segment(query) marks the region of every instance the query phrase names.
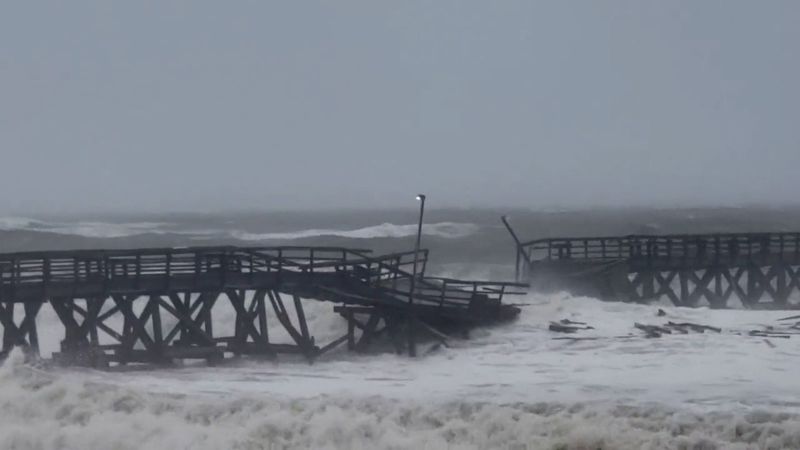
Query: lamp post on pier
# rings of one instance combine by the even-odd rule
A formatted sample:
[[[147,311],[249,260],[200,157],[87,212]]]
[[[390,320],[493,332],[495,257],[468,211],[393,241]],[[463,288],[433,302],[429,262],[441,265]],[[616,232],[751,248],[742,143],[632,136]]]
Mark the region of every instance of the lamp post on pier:
[[[424,211],[426,195],[422,194],[418,194],[416,200],[420,202],[420,206],[417,233],[414,254],[412,277],[410,282],[409,303],[407,321],[408,352],[411,357],[416,357],[416,345],[414,329],[415,318],[413,312],[414,298],[417,275],[419,254],[421,239]]]

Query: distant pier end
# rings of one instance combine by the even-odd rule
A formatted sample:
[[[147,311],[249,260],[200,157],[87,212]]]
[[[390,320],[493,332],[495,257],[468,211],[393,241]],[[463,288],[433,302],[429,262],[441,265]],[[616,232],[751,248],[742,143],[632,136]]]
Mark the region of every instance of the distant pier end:
[[[800,233],[728,233],[723,234],[671,235],[656,236],[642,235],[540,239],[526,242],[516,240],[517,272],[520,278],[530,282],[533,289],[544,291],[565,290],[576,294],[592,296],[608,300],[640,302],[666,298],[677,306],[722,308],[731,307],[783,309],[798,309],[800,301]]]

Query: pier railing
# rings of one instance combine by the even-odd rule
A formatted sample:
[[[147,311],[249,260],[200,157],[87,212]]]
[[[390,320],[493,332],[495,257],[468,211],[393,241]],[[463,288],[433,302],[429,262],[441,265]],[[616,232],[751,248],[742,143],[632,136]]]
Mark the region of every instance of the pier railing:
[[[114,293],[154,292],[192,290],[215,290],[251,286],[283,286],[287,283],[309,289],[336,290],[338,296],[369,295],[371,300],[400,307],[409,302],[415,252],[411,251],[375,256],[368,250],[333,247],[196,247],[186,248],[93,251],[89,250],[0,254],[0,301],[25,301],[30,298],[89,295],[93,296]],[[469,311],[477,305],[500,304],[504,296],[521,294],[525,284],[481,281],[469,281],[425,276],[429,250],[422,249],[417,255],[418,269],[413,296],[415,305],[453,311]],[[359,286],[361,294],[346,290]]]
[[[410,276],[404,269],[413,265],[414,252],[397,253],[375,257],[367,250],[332,247],[261,247],[249,248],[227,247],[181,248],[129,250],[29,252],[0,255],[0,287],[8,289],[21,285],[48,285],[60,283],[112,282],[116,280],[135,280],[160,276],[167,278],[182,276],[223,276],[227,274],[248,274],[292,272],[308,274],[324,273],[361,268],[365,280],[369,283],[378,283],[391,278]],[[428,257],[428,250],[420,250],[419,259],[423,273]]]
[[[760,258],[772,255],[800,255],[800,233],[720,233],[699,235],[665,235],[661,236],[633,235],[618,237],[589,237],[540,239],[520,244],[520,250],[528,259],[530,263],[558,260],[584,260],[588,261],[639,260],[729,260]]]
[[[527,284],[508,282],[478,281],[467,281],[449,278],[437,277],[426,277],[417,283],[415,290],[415,298],[437,305],[441,308],[456,306],[467,307],[476,299],[491,299],[500,303],[505,295],[523,295]]]

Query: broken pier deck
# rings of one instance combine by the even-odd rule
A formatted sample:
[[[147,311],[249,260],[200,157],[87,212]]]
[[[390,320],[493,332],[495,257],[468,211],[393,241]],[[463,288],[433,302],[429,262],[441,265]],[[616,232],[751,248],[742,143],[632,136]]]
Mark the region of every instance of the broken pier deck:
[[[398,352],[408,351],[420,335],[467,328],[512,319],[519,313],[519,308],[501,303],[505,295],[519,294],[524,284],[469,281],[424,276],[428,250],[420,250],[418,257],[422,270],[418,274],[412,299],[410,291],[414,251],[375,256],[368,250],[330,247],[205,247],[95,251],[86,250],[0,254],[0,327],[3,331],[2,355],[19,345],[32,354],[39,354],[38,314],[46,303],[55,311],[64,332],[60,350],[53,357],[65,363],[99,366],[133,363],[163,363],[178,359],[205,359],[212,363],[231,355],[260,355],[272,357],[280,353],[298,353],[311,360],[344,343],[352,350],[365,350],[379,335],[385,335]],[[334,302],[333,310],[347,320],[341,337],[325,344],[316,343],[302,307],[308,301]],[[234,333],[225,336],[214,330],[214,313],[223,302],[234,309]],[[272,313],[291,340],[281,343],[271,341],[266,318]]]

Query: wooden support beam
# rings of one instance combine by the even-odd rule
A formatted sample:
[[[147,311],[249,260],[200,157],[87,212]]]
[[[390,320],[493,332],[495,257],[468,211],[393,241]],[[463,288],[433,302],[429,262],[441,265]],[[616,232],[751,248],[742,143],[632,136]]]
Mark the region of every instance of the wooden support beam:
[[[657,299],[663,295],[667,295],[674,305],[678,306],[682,303],[675,293],[672,287],[672,283],[678,272],[676,271],[670,271],[667,277],[664,277],[660,270],[654,273],[654,278],[659,287],[654,297]]]
[[[202,311],[198,314],[196,318],[192,318],[193,311],[175,295],[171,295],[169,298],[172,304],[167,303],[163,298],[159,298],[160,306],[176,318],[179,322],[167,335],[164,341],[168,343],[172,341],[177,334],[179,330],[184,334],[180,341],[182,345],[214,346],[215,342],[212,336],[207,333],[202,327],[202,322],[204,319],[204,315]],[[203,302],[197,302],[196,306],[201,304],[205,307],[209,303]]]
[[[125,298],[119,295],[112,296],[112,298],[119,308],[127,324],[125,333],[123,333],[124,339],[123,346],[129,351],[134,350],[135,342],[140,341],[147,350],[156,358],[159,350],[151,337],[145,328],[145,324],[149,318],[150,312],[150,308],[145,308],[141,315],[137,317],[133,310],[132,306],[133,302],[136,298],[132,297]]]
[[[160,306],[161,296],[157,295],[151,295],[149,301],[148,306],[151,310],[150,315],[152,319],[151,321],[153,336],[154,346],[161,352],[164,343],[163,336],[163,332],[161,319]]]
[[[355,344],[356,346],[355,337],[355,319],[353,311],[347,311],[343,314],[345,314],[347,320],[348,326],[348,330],[347,334],[348,338],[348,349],[352,351],[355,350]]]
[[[680,290],[680,301],[679,306],[688,306],[688,301],[690,293],[688,286],[689,275],[687,270],[680,270],[679,274]]]
[[[267,314],[265,304],[266,289],[259,289],[254,295],[254,302],[256,305],[256,313],[258,318],[260,335],[264,345],[269,345],[269,338],[267,320]]]
[[[23,338],[27,333],[27,338],[31,351],[34,355],[39,356],[39,345],[38,332],[36,322],[36,318],[44,302],[26,302],[24,305],[25,316],[20,326],[20,332]]]
[[[119,309],[115,306],[102,315],[98,314],[106,300],[105,297],[92,301],[94,311],[86,311],[74,304],[69,307],[74,311],[83,317],[85,321],[90,315],[95,317],[94,321],[84,322],[84,324],[89,326],[90,338],[93,346],[99,346],[99,336],[97,336],[97,330],[103,331],[108,335],[120,342],[122,341],[123,337],[120,333],[103,323],[114,314],[107,314],[110,312],[119,312]]]
[[[0,303],[0,323],[3,327],[3,336],[2,353],[6,354],[14,347],[19,346],[24,348],[28,354],[32,354],[38,356],[39,352],[38,332],[36,326],[36,318],[43,302],[26,302],[24,305],[24,315],[22,321],[17,325],[15,321],[15,303],[11,302],[6,303]]]
[[[237,292],[236,290],[230,289],[225,292],[228,297],[236,312],[236,329],[235,340],[238,346],[243,346],[247,342],[248,338],[252,338],[252,342],[258,344],[263,344],[265,343],[254,323],[257,315],[255,311],[251,308],[246,308],[244,304],[245,300],[243,292]],[[256,304],[255,298],[250,301]],[[268,351],[268,348],[264,348],[264,351]]]
[[[300,297],[294,294],[293,299],[297,317],[301,332],[304,339],[308,340],[310,336],[305,315]]]
[[[11,351],[12,348],[17,345],[18,339],[17,333],[18,331],[14,319],[14,315],[15,303],[11,302],[4,305],[0,302],[0,320],[3,324],[3,341],[2,352],[6,354]]]
[[[299,347],[304,349],[304,352],[309,361],[312,361],[316,350],[314,345],[313,338],[306,339],[293,325],[283,303],[279,293],[274,291],[268,291],[267,293],[273,306],[273,308],[279,321]]]
[[[386,328],[392,344],[395,350],[395,353],[399,355],[404,352],[404,341],[400,332],[399,327],[398,319],[393,316],[386,314],[385,313],[383,317],[386,324]]]
[[[345,342],[349,340],[349,336],[350,335],[346,334],[324,346],[317,351],[315,357],[318,357],[332,350],[340,345]]]
[[[381,316],[377,312],[373,312],[368,319],[366,324],[363,329],[362,335],[356,344],[355,349],[356,351],[361,352],[365,351],[369,345],[372,341],[376,332],[377,326],[381,319]]]

